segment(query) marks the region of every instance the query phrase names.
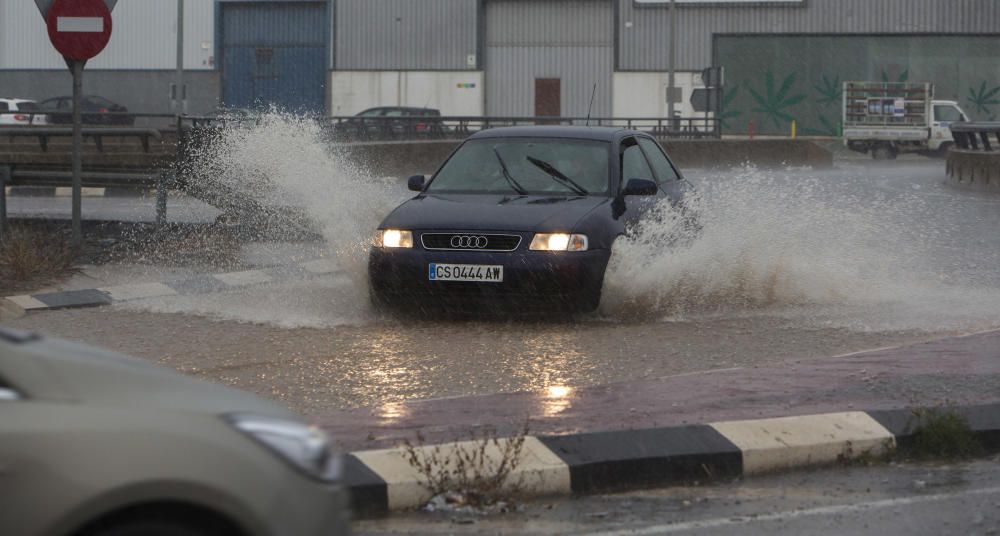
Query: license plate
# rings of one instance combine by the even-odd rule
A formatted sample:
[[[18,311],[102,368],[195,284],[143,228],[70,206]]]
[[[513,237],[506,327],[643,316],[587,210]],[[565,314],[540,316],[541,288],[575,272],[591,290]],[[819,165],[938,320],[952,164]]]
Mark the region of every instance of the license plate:
[[[429,266],[429,280],[434,281],[450,281],[483,282],[498,283],[503,281],[503,266],[497,265],[477,265],[455,264],[445,264],[431,263]]]

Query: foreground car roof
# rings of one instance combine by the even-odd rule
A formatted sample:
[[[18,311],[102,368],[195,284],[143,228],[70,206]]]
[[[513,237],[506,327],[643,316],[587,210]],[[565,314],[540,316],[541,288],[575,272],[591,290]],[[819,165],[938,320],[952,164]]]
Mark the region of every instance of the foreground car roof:
[[[639,134],[639,133],[616,127],[556,126],[517,126],[515,127],[505,127],[483,130],[472,135],[469,139],[516,137],[533,137],[579,139],[603,141],[613,141],[627,134]]]

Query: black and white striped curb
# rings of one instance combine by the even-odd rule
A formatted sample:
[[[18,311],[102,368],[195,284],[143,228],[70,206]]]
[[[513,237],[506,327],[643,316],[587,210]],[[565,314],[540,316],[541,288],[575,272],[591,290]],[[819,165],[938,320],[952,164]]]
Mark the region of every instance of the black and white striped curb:
[[[19,315],[28,312],[68,308],[101,306],[113,303],[146,298],[201,294],[260,284],[307,278],[334,274],[340,271],[336,262],[328,259],[322,259],[275,267],[226,273],[206,274],[191,278],[164,282],[141,283],[28,295],[8,296],[0,300],[0,308]]]
[[[527,496],[577,495],[743,477],[778,471],[819,466],[887,453],[897,446],[906,446],[913,436],[916,413],[910,409],[861,411],[713,423],[676,427],[545,436],[526,436],[511,479],[520,482],[520,492]],[[356,515],[365,517],[420,507],[432,498],[419,471],[408,463],[405,448],[352,452],[344,457],[344,473]],[[1000,403],[946,409],[963,416],[988,449],[1000,451]],[[437,459],[454,459],[456,449],[475,449],[481,444],[470,441],[448,444],[419,446],[417,450],[427,456],[436,449]],[[507,439],[499,439],[498,445],[487,444],[486,457],[494,463],[498,462]]]

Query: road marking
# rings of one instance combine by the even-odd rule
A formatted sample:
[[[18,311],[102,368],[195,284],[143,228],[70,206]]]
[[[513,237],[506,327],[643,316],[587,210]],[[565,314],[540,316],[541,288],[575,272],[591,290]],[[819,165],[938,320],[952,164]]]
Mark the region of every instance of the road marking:
[[[879,500],[870,502],[838,505],[758,515],[751,517],[746,516],[719,518],[695,521],[683,522],[608,531],[601,531],[585,533],[589,536],[636,536],[674,533],[704,529],[710,529],[752,524],[750,523],[776,521],[827,515],[832,515],[912,505],[974,496],[1000,493],[1000,487],[990,487],[958,492]]]
[[[104,29],[104,19],[101,17],[57,17],[57,32],[103,33]]]

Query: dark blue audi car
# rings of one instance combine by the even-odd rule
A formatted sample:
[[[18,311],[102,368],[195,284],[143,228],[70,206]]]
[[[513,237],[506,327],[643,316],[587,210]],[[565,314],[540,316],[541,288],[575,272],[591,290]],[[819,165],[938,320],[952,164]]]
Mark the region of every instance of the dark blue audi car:
[[[439,309],[476,312],[545,310],[590,311],[597,308],[613,242],[653,207],[666,199],[680,205],[690,187],[652,136],[640,132],[606,127],[559,127],[537,126],[490,129],[477,133],[462,143],[428,181],[423,175],[410,177],[408,187],[420,193],[391,212],[377,230],[368,260],[371,299],[376,306],[398,309]]]

